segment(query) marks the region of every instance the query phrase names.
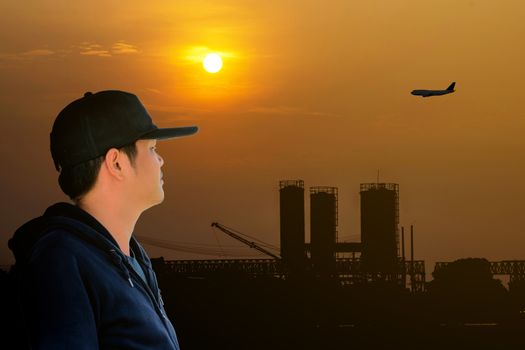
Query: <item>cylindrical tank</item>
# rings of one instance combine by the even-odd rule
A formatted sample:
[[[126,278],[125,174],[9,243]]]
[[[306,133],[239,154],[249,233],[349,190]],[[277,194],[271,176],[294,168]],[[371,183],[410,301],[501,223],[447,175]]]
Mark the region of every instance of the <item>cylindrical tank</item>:
[[[398,252],[399,190],[399,184],[383,183],[368,183],[366,184],[361,184],[360,194],[361,204],[361,220],[362,262],[364,270],[370,272],[387,272],[394,273],[397,269]]]
[[[337,188],[333,187],[310,187],[310,206],[311,212],[310,216],[311,222],[310,226],[311,232],[311,257],[313,266],[316,271],[322,274],[329,273],[335,268],[335,251],[337,220]]]
[[[304,201],[304,182],[301,180],[284,180],[279,183],[280,191],[280,244],[281,256],[284,264],[293,270],[301,268],[305,261],[305,224]]]

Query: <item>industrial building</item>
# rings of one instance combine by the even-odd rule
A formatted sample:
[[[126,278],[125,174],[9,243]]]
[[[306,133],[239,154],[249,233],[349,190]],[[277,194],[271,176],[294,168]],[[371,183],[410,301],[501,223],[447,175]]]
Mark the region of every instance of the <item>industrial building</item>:
[[[363,270],[369,272],[383,272],[396,273],[398,270],[398,260],[400,256],[398,247],[399,239],[398,229],[399,225],[399,185],[388,183],[369,183],[365,184],[361,184],[360,190],[361,220],[361,230],[362,252],[361,257]]]
[[[404,236],[399,237],[399,185],[390,183],[366,183],[360,185],[360,196],[361,240],[357,242],[339,242],[338,237],[338,191],[337,187],[317,186],[309,187],[310,229],[310,242],[305,241],[305,189],[303,180],[281,180],[279,184],[280,238],[280,256],[271,252],[259,243],[255,243],[239,232],[217,223],[211,225],[234,238],[272,258],[270,259],[225,259],[203,260],[181,260],[165,262],[173,273],[191,276],[205,276],[218,271],[242,273],[254,276],[273,276],[286,279],[295,276],[310,276],[316,278],[328,278],[339,279],[342,284],[370,283],[379,281],[393,283],[403,287],[409,287],[413,291],[423,291],[425,282],[425,274],[424,261],[415,261],[413,255],[413,230],[411,230],[411,259],[405,259]]]

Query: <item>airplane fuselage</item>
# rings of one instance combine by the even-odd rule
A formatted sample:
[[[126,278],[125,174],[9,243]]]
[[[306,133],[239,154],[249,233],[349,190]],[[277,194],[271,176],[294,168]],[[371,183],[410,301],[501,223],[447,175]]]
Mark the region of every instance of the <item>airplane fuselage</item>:
[[[410,93],[413,95],[420,96],[424,97],[437,96],[448,94],[453,92],[456,90],[414,90]]]
[[[437,96],[443,95],[451,93],[455,91],[454,89],[456,82],[452,82],[448,88],[444,90],[422,90],[424,89],[418,90],[414,90],[410,93],[413,95],[420,96],[424,97]]]

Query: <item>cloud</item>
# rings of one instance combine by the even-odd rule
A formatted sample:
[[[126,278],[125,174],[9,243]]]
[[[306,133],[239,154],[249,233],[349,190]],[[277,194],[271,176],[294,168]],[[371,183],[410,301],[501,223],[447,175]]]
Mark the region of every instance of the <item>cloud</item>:
[[[192,46],[184,49],[183,53],[183,57],[185,61],[192,64],[196,63],[201,64],[208,53],[214,53],[219,54],[223,58],[231,59],[234,58],[239,58],[239,55],[231,51],[222,51],[214,50],[206,46]]]
[[[51,56],[55,54],[55,52],[51,50],[47,49],[35,49],[31,50],[17,53],[0,53],[0,60],[9,60],[18,61],[29,60],[33,58],[38,57]]]
[[[339,117],[339,114],[325,112],[306,110],[302,108],[293,107],[287,106],[275,106],[271,107],[263,106],[255,107],[248,110],[249,113],[261,114],[280,115],[306,116],[310,116],[335,117]]]
[[[146,91],[156,94],[162,94],[161,90],[153,88],[145,88]]]
[[[104,50],[95,50],[91,49],[93,50],[89,50],[81,51],[80,53],[81,55],[90,56],[107,57],[111,57],[111,55],[108,51]]]
[[[123,40],[119,40],[108,47],[105,47],[96,43],[85,41],[77,45],[74,45],[66,49],[60,49],[52,50],[45,48],[37,48],[26,51],[13,53],[0,52],[0,60],[7,61],[26,61],[39,58],[52,56],[62,58],[67,56],[79,54],[83,56],[106,57],[104,58],[111,57],[115,55],[130,54],[135,54],[140,52],[139,48],[135,45],[128,43]]]
[[[111,55],[109,51],[102,48],[102,46],[98,44],[94,43],[86,42],[84,42],[79,45],[76,47],[80,50],[79,53],[80,55],[89,56],[107,57],[111,57]]]
[[[131,54],[138,53],[139,51],[137,47],[137,46],[127,43],[123,41],[118,41],[112,45],[111,52],[114,54]]]
[[[26,56],[32,57],[41,56],[49,56],[55,54],[55,52],[51,50],[47,49],[36,49],[32,50],[21,53],[21,55]]]
[[[135,54],[140,52],[137,46],[126,42],[122,40],[113,43],[110,48],[106,48],[99,44],[95,43],[88,42],[84,42],[77,46],[76,46],[80,51],[80,55],[90,56],[105,57],[111,57],[115,55],[130,54]]]

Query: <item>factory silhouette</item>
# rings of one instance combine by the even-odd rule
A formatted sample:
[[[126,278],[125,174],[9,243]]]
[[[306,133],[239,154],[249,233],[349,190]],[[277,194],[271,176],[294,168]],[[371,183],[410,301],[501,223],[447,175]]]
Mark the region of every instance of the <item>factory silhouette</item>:
[[[431,283],[426,281],[424,260],[414,260],[414,230],[412,226],[406,231],[399,227],[399,185],[392,183],[365,183],[360,185],[361,242],[339,242],[338,237],[338,188],[319,186],[309,188],[310,204],[310,243],[305,240],[305,189],[303,180],[284,180],[279,182],[280,244],[278,252],[270,245],[216,222],[212,226],[269,257],[258,259],[166,260],[162,258],[152,259],[166,300],[166,304],[183,342],[190,348],[214,347],[228,349],[331,349],[354,348],[377,349],[422,349],[512,348],[524,345],[521,334],[525,327],[525,261],[490,262],[485,259],[471,258],[436,263]],[[165,243],[140,236],[144,244],[168,247]],[[507,275],[510,280],[508,291],[494,275]],[[406,251],[405,237],[408,242],[409,255]]]
[[[308,276],[318,278],[336,279],[343,284],[351,284],[384,281],[389,282],[405,287],[409,284],[412,291],[423,291],[425,282],[425,272],[424,261],[414,261],[413,227],[410,231],[410,260],[405,259],[404,229],[399,235],[399,185],[389,183],[373,183],[361,184],[361,242],[338,242],[338,189],[334,187],[319,186],[310,188],[310,243],[305,242],[305,189],[303,180],[286,180],[279,183],[280,211],[280,256],[263,247],[264,243],[251,241],[241,233],[218,223],[212,223],[212,226],[247,245],[270,257],[272,259],[257,259],[179,260],[163,262],[173,273],[196,277],[218,272],[245,272],[255,277],[264,275],[287,279]],[[139,237],[143,243],[168,248],[164,243],[145,237]]]
[[[177,331],[182,349],[475,349],[512,349],[525,347],[523,333],[525,326],[525,261],[509,261],[491,262],[481,258],[466,258],[451,262],[436,262],[432,281],[427,283],[424,260],[414,260],[414,230],[412,226],[405,231],[399,224],[399,185],[392,183],[365,183],[360,185],[360,242],[343,242],[338,240],[338,188],[319,186],[309,188],[310,212],[310,242],[306,242],[305,225],[305,188],[303,180],[284,180],[279,182],[280,247],[275,247],[217,222],[212,223],[213,227],[267,256],[267,258],[247,259],[168,260],[161,257],[152,259],[168,314]],[[146,245],[173,248],[168,242],[139,236],[139,240]],[[505,288],[495,275],[509,276],[509,289]],[[2,289],[4,299],[15,298]],[[7,280],[7,275],[3,273],[1,281]]]
[[[304,215],[304,184],[302,180],[280,182],[280,242],[282,262],[288,273],[292,274],[311,269],[314,275],[321,277],[338,277],[342,283],[359,283],[375,281],[390,281],[405,286],[407,274],[409,275],[413,290],[422,289],[424,284],[424,262],[413,260],[413,231],[411,226],[411,258],[408,265],[405,258],[404,239],[404,229],[401,236],[401,245],[399,238],[399,188],[397,184],[371,183],[361,184],[361,243],[338,242],[338,189],[334,187],[310,187],[310,214],[311,242],[305,244]],[[337,255],[351,253],[351,258],[338,258]]]

